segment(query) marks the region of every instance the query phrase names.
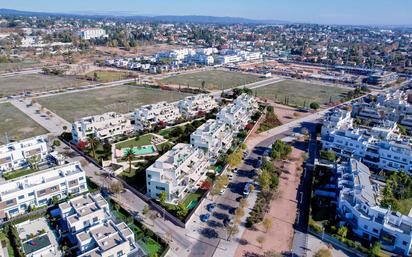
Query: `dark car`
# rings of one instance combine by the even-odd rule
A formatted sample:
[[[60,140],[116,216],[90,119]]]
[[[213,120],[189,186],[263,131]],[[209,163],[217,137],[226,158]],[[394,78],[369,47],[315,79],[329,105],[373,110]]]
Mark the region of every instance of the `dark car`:
[[[200,215],[200,220],[203,222],[207,222],[208,221],[210,217],[210,213],[206,213],[208,214],[204,214]]]
[[[215,210],[216,206],[216,204],[215,203],[211,203],[209,204],[208,204],[206,208],[209,212],[213,212]]]

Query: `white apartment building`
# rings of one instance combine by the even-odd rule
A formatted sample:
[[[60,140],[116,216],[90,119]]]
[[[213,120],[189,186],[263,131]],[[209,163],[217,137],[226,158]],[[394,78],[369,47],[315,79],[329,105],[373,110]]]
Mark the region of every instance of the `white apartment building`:
[[[102,140],[111,138],[115,136],[127,134],[132,133],[134,129],[129,119],[122,115],[114,112],[108,112],[100,115],[85,117],[77,121],[72,124],[72,139],[73,143],[77,144],[81,141],[87,141],[89,136],[92,136]]]
[[[202,181],[206,178],[207,168],[209,164],[204,151],[188,144],[179,143],[166,153],[156,160],[156,162],[146,169],[147,193],[151,198],[158,198],[161,192],[167,192],[167,202],[175,204],[184,199],[185,195],[189,192],[196,191],[201,185]]]
[[[46,139],[42,136],[35,137],[7,144],[0,147],[0,173],[5,172],[11,172],[9,171],[25,168],[30,165],[28,161],[29,158],[36,156],[40,157],[40,160],[43,161],[48,154],[48,149]]]
[[[351,159],[347,165],[337,165],[337,187],[339,191],[338,201],[338,213],[349,225],[357,235],[368,240],[380,242],[383,249],[405,256],[409,256],[411,252],[412,238],[412,217],[406,216],[388,209],[380,207],[379,200],[379,191],[377,185],[371,183],[370,178],[370,171],[366,166],[357,160]]]
[[[411,174],[412,170],[412,139],[408,137],[404,137],[398,134],[397,124],[388,121],[370,129],[364,128],[353,128],[353,119],[346,119],[346,123],[341,120],[333,123],[332,116],[326,116],[322,130],[321,135],[322,146],[324,150],[332,150],[339,156],[346,158],[355,158],[360,160],[371,168],[379,170],[381,169],[398,171],[401,170]],[[335,128],[332,124],[336,124]]]
[[[135,130],[140,131],[152,127],[162,122],[166,124],[173,124],[182,116],[179,107],[179,102],[168,103],[164,101],[155,104],[145,105],[135,110],[134,114],[135,122]]]
[[[79,162],[73,162],[65,165],[58,166],[14,179],[0,182],[0,219],[10,218],[26,212],[30,206],[37,207],[48,205],[53,197],[60,199],[67,197],[69,194],[73,195],[82,193],[88,191],[85,174]]]
[[[70,233],[76,237],[77,241],[77,245],[80,251],[79,256],[86,257],[90,256],[97,257],[126,256],[134,252],[141,250],[136,244],[134,234],[124,222],[116,224],[112,221],[108,203],[101,194],[84,194],[59,205],[59,210],[62,217],[66,222]]]
[[[96,28],[83,28],[85,29],[81,29],[78,33],[81,38],[85,40],[93,39],[98,38],[104,37],[108,37],[105,30],[104,29]]]
[[[217,115],[217,121],[229,125],[234,132],[237,132],[245,127],[248,123],[252,115],[257,111],[258,105],[256,101],[253,96],[250,96],[246,94],[243,94],[237,98],[233,103],[226,106],[221,109]]]
[[[221,64],[235,63],[238,62],[242,61],[242,57],[238,55],[217,55],[215,58],[215,62]]]
[[[213,96],[209,94],[199,94],[197,95],[189,96],[184,99],[179,101],[179,109],[182,115],[186,117],[186,118],[195,117],[200,113],[198,112],[206,113],[218,107],[218,104]]]
[[[231,146],[233,138],[233,133],[229,126],[223,123],[220,123],[215,120],[211,119],[205,123],[200,126],[195,132],[191,134],[190,138],[190,142],[193,146],[203,150],[207,153],[209,158],[213,160],[219,157],[219,155],[225,153]]]

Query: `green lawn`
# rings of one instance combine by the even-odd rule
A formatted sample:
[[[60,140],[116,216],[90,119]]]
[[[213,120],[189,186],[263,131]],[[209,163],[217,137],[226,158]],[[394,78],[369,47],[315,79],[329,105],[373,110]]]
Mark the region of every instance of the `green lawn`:
[[[84,85],[90,84],[91,82],[84,80],[79,79],[72,77],[63,77],[51,75],[35,74],[28,74],[24,75],[15,76],[7,77],[0,77],[0,96],[4,96],[8,95],[19,94],[25,92],[36,92],[61,89],[71,87],[78,87]]]
[[[403,214],[405,215],[409,215],[409,213],[412,207],[412,200],[410,197],[409,199],[399,200],[398,201],[398,202],[400,209],[399,211]]]
[[[179,100],[190,95],[190,94],[174,91],[168,91],[157,89],[143,88],[132,86],[123,85],[112,87],[95,89],[81,92],[71,93],[41,98],[37,99],[40,104],[56,113],[63,118],[70,122],[72,122],[86,116],[101,114],[106,112],[113,111],[120,113],[126,113],[134,111],[134,109],[143,105],[156,103],[160,101],[166,101],[171,102]]]
[[[238,72],[233,72],[217,70],[213,70],[209,71],[205,71],[187,74],[178,75],[162,79],[160,82],[164,84],[172,84],[177,85],[194,87],[201,88],[203,80],[205,83],[205,88],[211,90],[218,90],[231,88],[263,80],[264,78],[251,74],[246,74]]]
[[[330,100],[335,101],[344,97],[347,92],[351,91],[350,89],[338,87],[328,86],[305,82],[294,80],[287,80],[276,83],[255,89],[254,92],[256,92],[257,96],[262,98],[267,99],[281,103],[285,105],[285,98],[288,99],[288,105],[295,106],[303,106],[305,102],[307,108],[311,102],[317,102],[321,104],[328,103]]]
[[[127,148],[140,147],[142,146],[151,144],[151,141],[153,137],[154,136],[150,134],[146,134],[141,136],[140,136],[138,140],[135,139],[137,138],[133,138],[125,141],[120,142],[116,144],[116,148],[119,149]]]
[[[160,252],[161,254],[164,250],[162,246],[163,245],[161,245],[151,238],[148,238],[146,237],[139,241],[139,242],[142,247],[147,251],[150,257],[160,256],[159,255]]]
[[[14,252],[9,240],[6,234],[4,234],[3,230],[0,230],[0,245],[2,245],[2,241],[5,241],[5,244],[7,247],[8,256],[10,257],[14,257]]]
[[[204,190],[199,189],[194,193],[188,193],[185,197],[183,201],[184,204],[187,208],[191,203],[193,201],[199,201],[203,194],[204,194]]]
[[[19,170],[13,171],[6,173],[4,173],[3,176],[5,180],[9,180],[24,176],[25,176],[38,171],[39,170],[27,169],[23,169]]]
[[[100,82],[104,83],[105,82],[109,82],[113,81],[126,79],[129,77],[129,73],[125,72],[109,71],[93,71],[84,75],[85,77],[90,79],[94,79],[94,73],[98,74],[97,75],[97,81]]]
[[[11,104],[9,103],[2,103],[0,106],[0,145],[7,143],[6,137],[10,141],[23,139],[44,134],[46,134],[48,131],[42,127],[37,123]]]

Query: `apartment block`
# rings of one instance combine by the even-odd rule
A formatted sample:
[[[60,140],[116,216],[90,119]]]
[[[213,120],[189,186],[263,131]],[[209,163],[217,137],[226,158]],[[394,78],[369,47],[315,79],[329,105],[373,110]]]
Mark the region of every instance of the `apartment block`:
[[[81,29],[78,33],[81,38],[86,40],[98,38],[104,37],[108,37],[105,30],[104,29],[96,28],[83,28],[85,29]]]
[[[48,149],[46,139],[42,136],[35,137],[7,144],[0,147],[0,173],[25,168],[30,165],[28,159],[37,155],[40,159],[40,161],[45,159],[48,154]]]
[[[380,207],[378,186],[370,181],[370,172],[367,166],[356,160],[352,159],[346,164],[337,166],[336,170],[337,176],[337,188],[339,193],[338,200],[338,212],[343,219],[352,229],[358,236],[371,241],[379,241],[383,249],[405,256],[409,256],[411,252],[412,238],[412,218],[385,208]]]
[[[179,102],[169,103],[163,101],[155,104],[145,105],[135,110],[134,114],[135,122],[135,130],[139,131],[150,128],[162,122],[166,124],[172,124],[176,122],[182,116],[179,107]]]
[[[114,112],[108,112],[100,115],[85,117],[77,121],[72,124],[72,139],[73,143],[77,144],[81,141],[87,141],[88,137],[92,136],[102,140],[111,138],[115,136],[127,134],[133,132],[134,128],[131,124],[131,121],[122,115]]]
[[[257,111],[258,105],[256,101],[253,96],[250,96],[246,94],[242,94],[231,104],[229,104],[221,109],[217,115],[217,121],[229,125],[233,131],[237,132],[245,127],[248,123],[253,114]]]
[[[62,199],[69,195],[76,195],[88,191],[85,174],[79,162],[74,162],[63,165],[44,170],[25,176],[10,180],[4,180],[0,182],[0,219],[10,218],[27,212],[29,206],[38,207],[48,205],[54,196],[58,199]]]
[[[195,95],[187,97],[179,102],[179,107],[181,114],[187,118],[194,117],[195,117],[200,113],[206,113],[218,107],[218,105],[214,97],[209,94],[197,94],[199,95]]]
[[[175,204],[184,199],[185,195],[189,192],[194,192],[201,186],[201,182],[206,178],[207,168],[209,164],[204,151],[188,144],[179,143],[166,153],[156,160],[156,162],[146,169],[147,189],[147,194],[153,198],[157,198],[161,192],[167,192],[167,202]]]
[[[384,122],[372,128],[354,128],[352,118],[335,122],[333,121],[334,115],[325,116],[324,125],[321,134],[321,138],[323,150],[332,150],[339,156],[345,158],[355,158],[366,164],[370,168],[381,170],[380,169],[397,171],[401,170],[411,174],[412,168],[412,138],[400,135],[398,131],[397,123],[389,121]],[[332,124],[336,124],[335,128]]]
[[[128,226],[123,222],[115,224],[111,217],[109,205],[101,194],[84,194],[59,205],[60,214],[67,224],[70,233],[76,238],[79,251],[78,256],[85,257],[100,257],[123,256],[144,256],[143,252],[137,245],[135,241],[134,234]]]
[[[211,119],[205,123],[198,128],[195,132],[191,134],[190,138],[190,142],[193,146],[201,149],[205,151],[210,159],[214,159],[218,158],[222,154],[226,152],[231,146],[233,138],[233,133],[229,126],[224,123],[220,123],[215,120]]]

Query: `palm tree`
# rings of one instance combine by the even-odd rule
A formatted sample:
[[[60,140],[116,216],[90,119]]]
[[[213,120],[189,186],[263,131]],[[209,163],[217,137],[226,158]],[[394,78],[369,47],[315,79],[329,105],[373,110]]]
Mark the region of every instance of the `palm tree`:
[[[28,159],[28,161],[30,164],[33,170],[38,170],[38,163],[39,163],[41,159],[40,156],[36,155],[31,157]]]
[[[129,149],[126,149],[124,153],[124,157],[128,160],[129,164],[129,173],[131,173],[132,161],[133,156],[134,158],[134,152],[133,154],[132,148],[127,148]]]
[[[99,142],[99,141],[94,135],[90,135],[88,138],[88,142],[90,146],[92,149],[93,158],[96,159],[96,147],[98,146]]]

